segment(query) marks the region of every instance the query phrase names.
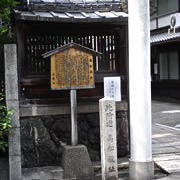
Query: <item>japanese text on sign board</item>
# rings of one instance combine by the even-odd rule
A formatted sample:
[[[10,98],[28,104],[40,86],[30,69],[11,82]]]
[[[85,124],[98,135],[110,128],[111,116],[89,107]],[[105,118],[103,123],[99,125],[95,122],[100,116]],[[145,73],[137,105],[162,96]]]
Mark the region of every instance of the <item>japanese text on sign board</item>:
[[[116,101],[121,101],[121,90],[120,81],[120,77],[105,77],[104,80],[104,97],[108,97],[112,98]]]
[[[74,49],[72,49],[67,51],[59,53],[54,56],[54,59],[51,59],[51,88],[54,89],[72,89],[89,88],[93,88],[94,86],[94,80],[93,63],[93,59],[91,55]]]

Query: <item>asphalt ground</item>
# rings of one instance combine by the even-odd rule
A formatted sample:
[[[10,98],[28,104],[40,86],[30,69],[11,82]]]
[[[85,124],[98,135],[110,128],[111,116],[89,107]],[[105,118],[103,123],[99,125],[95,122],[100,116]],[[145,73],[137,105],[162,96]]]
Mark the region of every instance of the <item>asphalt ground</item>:
[[[166,180],[180,180],[180,102],[175,99],[159,99],[157,100],[153,100],[152,103],[152,146],[153,156],[154,160],[161,169],[162,171],[167,173],[169,175],[163,178],[159,178],[157,179]]]

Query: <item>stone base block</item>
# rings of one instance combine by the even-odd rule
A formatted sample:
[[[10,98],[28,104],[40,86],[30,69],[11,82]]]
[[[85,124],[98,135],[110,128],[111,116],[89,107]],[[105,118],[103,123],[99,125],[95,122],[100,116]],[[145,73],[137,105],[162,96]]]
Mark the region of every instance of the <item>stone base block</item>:
[[[62,162],[62,166],[64,170],[64,178],[73,178],[77,177],[78,178],[93,177],[94,175],[94,171],[91,160],[90,160],[88,152],[86,146],[82,145],[79,145],[75,146],[65,146],[63,147]]]
[[[19,156],[9,156],[9,179],[12,180],[20,180],[22,179],[21,168],[21,156],[17,155]]]
[[[40,167],[26,168],[22,168],[22,174],[23,180],[62,180],[63,178],[63,169],[61,167],[57,166],[47,166],[45,167]]]
[[[118,180],[118,178],[116,177],[110,177],[106,178],[106,180]]]
[[[129,176],[130,180],[149,180],[153,179],[154,175],[154,163],[153,161],[145,162],[139,162],[131,161],[130,159],[129,164]]]

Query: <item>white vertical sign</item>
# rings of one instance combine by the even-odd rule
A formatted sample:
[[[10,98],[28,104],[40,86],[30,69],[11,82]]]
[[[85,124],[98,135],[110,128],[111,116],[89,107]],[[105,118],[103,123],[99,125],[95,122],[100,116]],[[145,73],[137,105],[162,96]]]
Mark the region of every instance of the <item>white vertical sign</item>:
[[[116,101],[121,101],[121,81],[120,77],[104,77],[104,97],[109,97],[115,100]]]

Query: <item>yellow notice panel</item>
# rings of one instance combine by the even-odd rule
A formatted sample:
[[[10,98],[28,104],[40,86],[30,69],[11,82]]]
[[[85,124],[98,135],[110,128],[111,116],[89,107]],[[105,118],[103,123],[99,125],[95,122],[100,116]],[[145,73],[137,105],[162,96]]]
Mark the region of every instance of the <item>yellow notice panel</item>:
[[[90,88],[94,88],[94,81],[93,60],[93,56],[90,54],[86,52],[79,50],[75,48],[71,48],[69,49],[51,56],[51,88],[55,90],[64,89],[79,89]]]

